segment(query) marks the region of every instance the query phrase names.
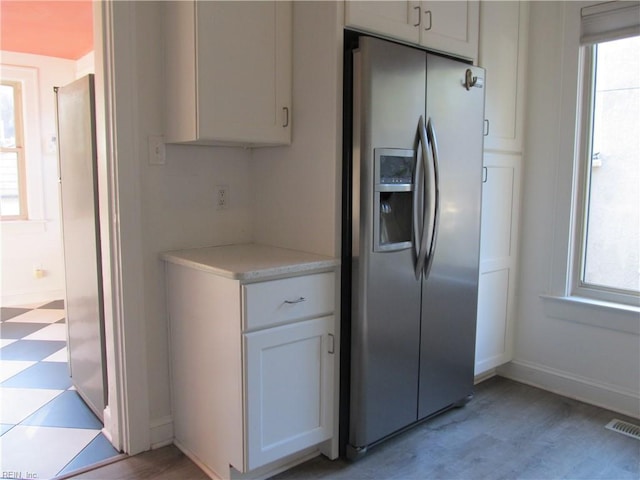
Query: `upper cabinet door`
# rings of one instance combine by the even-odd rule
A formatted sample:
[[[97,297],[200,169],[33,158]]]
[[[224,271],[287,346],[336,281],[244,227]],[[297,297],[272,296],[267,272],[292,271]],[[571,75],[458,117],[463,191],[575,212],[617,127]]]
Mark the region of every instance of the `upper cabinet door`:
[[[166,72],[167,78],[167,141],[208,144],[260,146],[290,143],[292,116],[291,107],[292,45],[292,7],[290,2],[235,2],[210,1],[206,2],[167,2],[167,22]]]
[[[354,28],[425,47],[459,57],[475,61],[477,58],[478,36],[479,1],[442,1],[438,2],[426,1],[345,1],[345,25]]]
[[[422,3],[421,44],[431,49],[452,54],[475,61],[478,55],[479,5],[479,1],[426,1]]]
[[[390,1],[345,1],[345,25],[412,43],[419,43],[419,25],[421,16],[420,9],[420,2],[414,1]]]
[[[480,12],[479,65],[486,69],[486,94],[485,117],[487,121],[484,149],[518,153],[523,149],[524,97],[527,40],[528,36],[528,3],[514,1],[512,2],[482,2]]]

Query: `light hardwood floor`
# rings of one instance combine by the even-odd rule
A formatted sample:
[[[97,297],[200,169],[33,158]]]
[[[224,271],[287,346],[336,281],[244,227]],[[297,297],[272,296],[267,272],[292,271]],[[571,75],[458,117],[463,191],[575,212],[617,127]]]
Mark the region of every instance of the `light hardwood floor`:
[[[603,428],[611,419],[617,418],[639,424],[637,420],[499,377],[494,377],[477,386],[475,397],[466,407],[450,411],[399,435],[373,448],[358,462],[344,460],[330,461],[321,456],[275,477],[279,480],[300,479],[362,480],[405,479],[612,479],[640,479],[640,441]],[[174,447],[167,447],[130,458],[75,477],[86,479],[158,479],[162,480],[187,479],[200,480],[208,477]]]

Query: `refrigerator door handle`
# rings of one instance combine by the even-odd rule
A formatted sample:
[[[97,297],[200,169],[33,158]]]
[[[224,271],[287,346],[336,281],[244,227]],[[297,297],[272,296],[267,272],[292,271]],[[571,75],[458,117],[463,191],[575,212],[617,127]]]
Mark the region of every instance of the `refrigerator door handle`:
[[[423,117],[419,116],[418,129],[422,155],[421,156],[421,162],[417,165],[416,170],[420,169],[422,173],[420,181],[416,180],[416,189],[414,197],[414,221],[415,233],[420,232],[419,239],[414,239],[416,247],[420,245],[418,251],[415,267],[416,278],[419,278],[423,270],[428,248],[428,241],[426,233],[427,217],[428,212],[426,185],[426,175],[427,159],[429,151],[428,147],[427,136]],[[422,216],[421,223],[419,217],[422,212]],[[422,207],[420,213],[418,206]]]
[[[426,147],[420,136],[418,141],[419,145],[416,154],[416,163],[414,177],[413,199],[412,206],[412,226],[413,246],[415,263],[414,266],[416,278],[419,278],[421,272],[418,260],[420,257],[420,246],[422,226],[419,216],[422,205],[421,195],[423,195],[424,177],[424,157],[426,154]]]
[[[429,166],[433,173],[429,177],[431,185],[434,189],[429,191],[427,195],[429,207],[430,219],[431,230],[427,235],[429,248],[424,269],[425,278],[429,275],[433,262],[438,230],[440,202],[439,181],[439,166],[438,149],[435,129],[431,118],[429,118],[427,125],[427,130],[426,134],[430,148],[428,150],[430,157],[430,161]]]

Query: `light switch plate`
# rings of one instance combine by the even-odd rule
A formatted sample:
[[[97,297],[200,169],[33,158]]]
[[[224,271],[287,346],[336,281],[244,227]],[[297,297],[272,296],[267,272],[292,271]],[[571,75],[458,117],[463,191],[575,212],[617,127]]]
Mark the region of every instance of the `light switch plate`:
[[[166,160],[165,157],[165,150],[164,137],[161,135],[149,135],[148,138],[148,149],[149,161],[148,159],[150,165],[164,165]]]

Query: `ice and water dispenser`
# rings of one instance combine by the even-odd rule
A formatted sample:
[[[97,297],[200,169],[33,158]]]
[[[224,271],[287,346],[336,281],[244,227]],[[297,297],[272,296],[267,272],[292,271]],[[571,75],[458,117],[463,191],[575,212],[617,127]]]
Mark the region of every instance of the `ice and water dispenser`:
[[[412,246],[412,216],[414,185],[415,151],[406,149],[379,149],[374,149],[374,251],[389,251],[406,249]]]

